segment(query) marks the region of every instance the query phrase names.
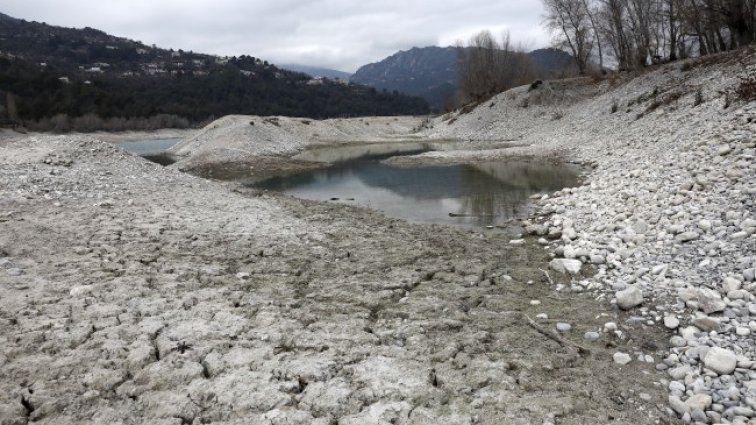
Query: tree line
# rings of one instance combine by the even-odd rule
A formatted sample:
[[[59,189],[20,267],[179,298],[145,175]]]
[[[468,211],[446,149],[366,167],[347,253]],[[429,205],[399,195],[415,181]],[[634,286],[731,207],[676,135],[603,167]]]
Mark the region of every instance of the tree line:
[[[637,69],[653,64],[712,54],[738,48],[756,41],[756,0],[542,0],[545,7],[545,23],[555,36],[555,46],[571,54],[575,66],[553,71],[548,76],[537,69],[522,47],[513,46],[508,33],[499,41],[488,31],[480,32],[465,43],[458,41],[459,63],[458,103],[463,104],[483,101],[502,91],[543,78],[560,77],[614,68],[621,71]]]
[[[164,127],[183,127],[201,124],[217,117],[232,114],[299,116],[318,119],[325,118],[382,115],[419,115],[428,113],[430,107],[423,99],[361,86],[345,85],[325,80],[314,85],[304,74],[284,73],[273,67],[257,66],[254,76],[246,75],[232,64],[210,71],[206,76],[174,75],[123,78],[106,75],[88,80],[76,79],[61,81],[57,70],[49,68],[42,70],[30,64],[0,58],[0,103],[6,103],[0,110],[0,124],[22,124],[26,127],[41,131],[78,131],[148,129]]]
[[[555,34],[557,44],[572,53],[580,73],[588,72],[595,61],[602,71],[610,61],[618,70],[633,70],[656,63],[706,55],[734,49],[752,43],[756,38],[756,0],[542,0],[546,10],[545,23]]]
[[[484,30],[470,38],[466,45],[458,41],[459,62],[458,71],[458,101],[463,104],[485,100],[500,92],[532,81],[537,75],[536,68],[523,48],[512,46],[509,34],[505,33],[501,41],[497,40],[490,31]]]

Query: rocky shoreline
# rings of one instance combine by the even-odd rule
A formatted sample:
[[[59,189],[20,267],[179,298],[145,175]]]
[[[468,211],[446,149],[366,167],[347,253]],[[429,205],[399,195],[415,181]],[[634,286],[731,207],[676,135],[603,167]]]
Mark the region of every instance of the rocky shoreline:
[[[668,376],[660,381],[669,390],[669,415],[688,423],[719,423],[748,424],[756,422],[756,278],[756,102],[731,101],[741,80],[756,72],[753,50],[720,58],[718,65],[688,73],[672,66],[631,81],[628,86],[579,103],[539,131],[537,127],[519,140],[532,143],[533,151],[557,150],[572,159],[595,165],[586,186],[561,191],[540,199],[542,217],[527,221],[528,232],[540,238],[540,243],[551,246],[556,257],[551,266],[562,271],[577,271],[585,263],[599,268],[596,276],[571,284],[565,291],[589,292],[631,313],[633,322],[655,324],[673,331],[668,355],[655,365]],[[527,89],[517,93],[501,95],[492,102],[510,103],[501,114],[526,123],[545,115],[522,110]],[[484,108],[461,118],[468,121],[438,133],[475,131],[470,128],[490,125],[492,136],[499,125]],[[549,239],[561,239],[554,245]]]

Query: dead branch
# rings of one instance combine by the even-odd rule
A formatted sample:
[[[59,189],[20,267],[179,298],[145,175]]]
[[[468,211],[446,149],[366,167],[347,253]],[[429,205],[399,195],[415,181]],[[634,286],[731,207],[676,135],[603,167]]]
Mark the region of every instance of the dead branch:
[[[549,274],[548,271],[539,268],[539,270],[543,272],[545,275],[548,281],[551,285],[554,285],[554,283]]]
[[[539,325],[528,316],[527,315],[523,315],[527,322],[527,324],[541,334],[558,343],[562,346],[576,349],[579,354],[589,354],[590,350],[586,348],[563,338],[555,332],[544,328]]]

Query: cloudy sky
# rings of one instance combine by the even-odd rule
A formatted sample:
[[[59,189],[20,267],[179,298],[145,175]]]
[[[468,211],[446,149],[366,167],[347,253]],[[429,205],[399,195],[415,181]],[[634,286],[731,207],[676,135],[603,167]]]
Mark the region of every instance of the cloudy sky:
[[[348,0],[12,0],[3,0],[0,12],[19,18],[70,27],[92,27],[117,35],[164,47],[221,55],[252,55],[280,64],[290,63],[329,67],[351,72],[362,65],[380,60],[400,50],[431,45],[451,46],[456,40],[465,39],[482,29],[489,29],[497,35],[509,30],[513,40],[534,49],[548,45],[549,37],[541,26],[542,5],[540,0],[394,0],[372,1]]]

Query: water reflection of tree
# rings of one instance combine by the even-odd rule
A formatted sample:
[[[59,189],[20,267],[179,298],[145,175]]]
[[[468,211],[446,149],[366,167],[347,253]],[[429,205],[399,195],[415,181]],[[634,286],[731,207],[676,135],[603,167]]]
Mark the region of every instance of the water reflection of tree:
[[[478,225],[491,225],[517,216],[520,208],[524,207],[530,195],[542,191],[551,191],[577,184],[577,176],[574,170],[562,165],[557,165],[541,162],[508,162],[493,163],[465,166],[460,174],[462,192],[471,195],[462,197],[460,214],[472,216]]]
[[[461,206],[458,211],[440,211],[445,217],[449,212],[464,215],[457,221],[480,225],[500,224],[505,220],[516,217],[533,193],[556,190],[576,184],[577,178],[575,171],[564,166],[541,162],[512,161],[472,165],[399,168],[389,166],[372,159],[364,159],[335,164],[325,169],[304,172],[282,177],[274,178],[258,184],[258,187],[284,191],[307,186],[309,192],[319,192],[325,197],[338,196],[332,192],[334,183],[358,179],[366,186],[385,189],[403,198],[417,201],[451,199],[457,200]]]

